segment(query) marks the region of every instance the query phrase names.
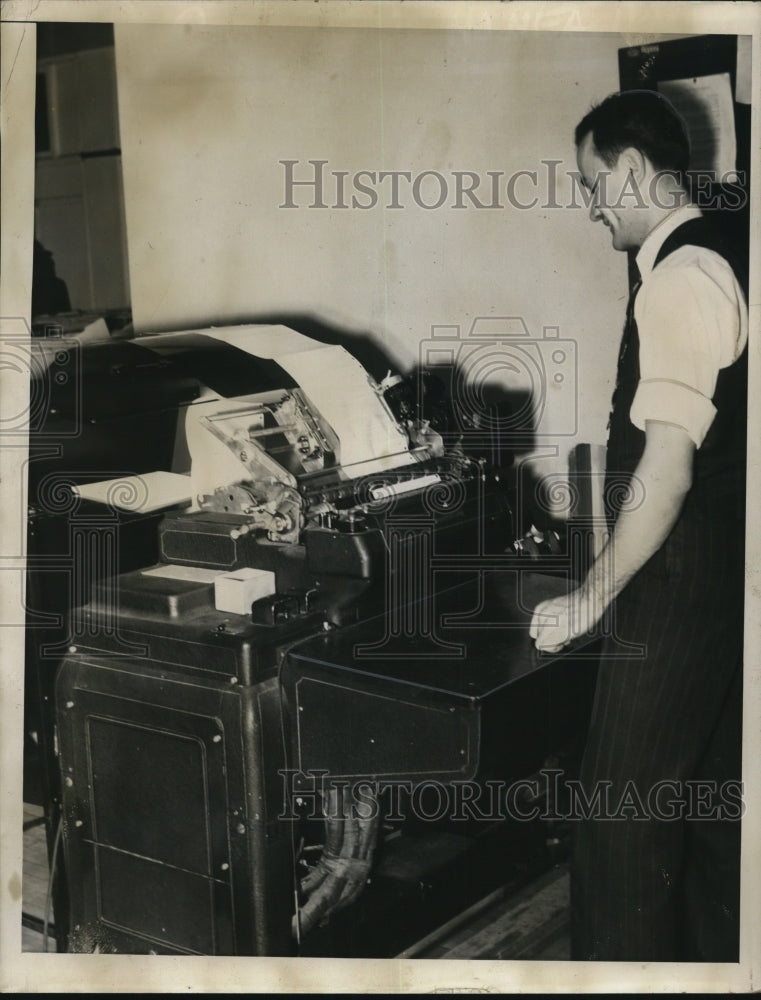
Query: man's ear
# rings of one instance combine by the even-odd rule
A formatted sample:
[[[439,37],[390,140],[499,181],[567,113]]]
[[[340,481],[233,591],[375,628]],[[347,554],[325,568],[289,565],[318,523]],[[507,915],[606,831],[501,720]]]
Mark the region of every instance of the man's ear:
[[[648,166],[648,161],[642,152],[637,147],[627,147],[619,154],[617,165],[628,173],[631,173],[635,181],[640,182],[644,179]]]

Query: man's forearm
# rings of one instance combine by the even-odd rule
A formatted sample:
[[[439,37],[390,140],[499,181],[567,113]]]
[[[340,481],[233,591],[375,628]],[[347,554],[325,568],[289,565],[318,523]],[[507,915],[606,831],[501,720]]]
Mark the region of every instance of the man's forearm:
[[[594,627],[608,607],[634,576],[664,543],[675,525],[692,482],[694,445],[684,429],[670,424],[647,422],[645,450],[633,477],[642,501],[621,513],[612,536],[592,566],[583,584],[566,595],[542,602],[535,608],[529,632],[540,650],[554,652]]]
[[[632,578],[663,544],[677,520],[683,501],[683,496],[668,502],[645,500],[639,509],[622,513],[617,522],[614,532],[593,564],[582,587],[604,610],[620,593]]]
[[[657,551],[663,545],[678,519],[688,488],[688,481],[682,476],[669,477],[653,476],[649,469],[640,467],[636,475],[643,494],[642,502],[635,508],[621,512],[612,535],[590,569],[581,589],[599,606],[600,615],[620,593],[633,577]]]

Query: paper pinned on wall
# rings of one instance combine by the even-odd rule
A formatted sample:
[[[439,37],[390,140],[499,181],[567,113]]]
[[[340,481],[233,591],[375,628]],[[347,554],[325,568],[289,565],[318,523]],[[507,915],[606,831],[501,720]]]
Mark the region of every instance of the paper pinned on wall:
[[[751,104],[752,98],[752,35],[739,35],[738,39],[735,96],[736,102],[740,104]]]
[[[658,82],[658,89],[675,107],[686,121],[692,148],[689,168],[694,171],[714,171],[718,180],[727,182],[735,179],[737,152],[733,100],[729,73],[718,74]]]

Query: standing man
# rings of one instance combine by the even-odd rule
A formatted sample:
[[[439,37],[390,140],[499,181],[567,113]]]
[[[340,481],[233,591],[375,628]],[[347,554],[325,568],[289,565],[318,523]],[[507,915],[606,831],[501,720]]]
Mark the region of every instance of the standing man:
[[[610,531],[608,541],[579,588],[565,597],[544,602],[535,609],[530,632],[540,650],[554,652],[595,626],[605,614],[613,632],[605,641],[580,784],[589,807],[576,823],[572,868],[572,957],[583,960],[629,960],[738,961],[739,921],[740,771],[747,356],[747,264],[743,254],[690,200],[686,178],[690,147],[684,123],[669,102],[652,90],[613,94],[583,117],[575,133],[579,171],[591,197],[591,219],[609,227],[614,250],[635,252],[639,277],[631,293],[609,426],[605,495]]]

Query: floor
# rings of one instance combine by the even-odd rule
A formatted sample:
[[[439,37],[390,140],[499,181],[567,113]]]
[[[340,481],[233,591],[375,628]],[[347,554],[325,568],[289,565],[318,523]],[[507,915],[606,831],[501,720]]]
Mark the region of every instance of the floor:
[[[42,808],[34,805],[24,804],[24,812],[22,906],[22,951],[29,952],[56,951],[55,941],[49,926],[46,941],[45,926],[46,913],[48,910],[48,890],[49,872],[45,828]]]
[[[460,959],[541,960],[568,960],[570,956],[569,921],[569,880],[567,864],[561,864],[554,867],[520,891],[506,895],[499,889],[398,956],[401,957]]]
[[[520,891],[506,894],[502,889],[492,893],[402,953],[399,957],[419,958],[533,960],[564,960],[569,958],[569,883],[567,865],[559,863]],[[45,922],[51,920],[48,898],[48,870],[46,838],[41,808],[24,804],[23,904],[22,950],[26,952],[55,952],[54,930]]]

